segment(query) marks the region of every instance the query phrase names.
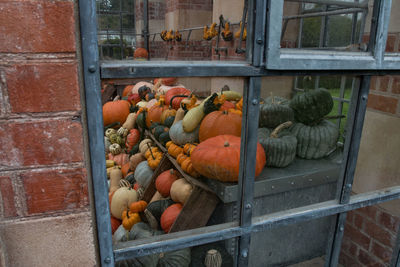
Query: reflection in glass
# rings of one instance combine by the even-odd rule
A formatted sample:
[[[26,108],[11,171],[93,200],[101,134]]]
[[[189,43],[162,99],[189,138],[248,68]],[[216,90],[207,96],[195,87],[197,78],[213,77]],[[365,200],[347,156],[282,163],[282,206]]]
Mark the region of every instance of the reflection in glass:
[[[203,0],[197,1],[187,1],[183,3],[174,3],[163,0],[152,1],[136,0],[97,0],[98,30],[98,38],[100,49],[100,58],[108,60],[113,59],[158,60],[227,60],[236,61],[245,59],[247,32],[247,13],[243,17],[244,10],[248,9],[241,0],[229,1],[230,2],[220,0],[216,1]],[[135,49],[147,49],[148,55],[144,58],[135,57]]]
[[[284,9],[281,40],[281,48],[301,48],[346,51],[367,51],[369,31],[372,9],[372,4],[368,6],[368,1],[342,1],[343,4],[338,3],[334,5],[325,3],[322,0],[321,3],[307,3],[307,1],[294,1],[286,0],[284,4]]]

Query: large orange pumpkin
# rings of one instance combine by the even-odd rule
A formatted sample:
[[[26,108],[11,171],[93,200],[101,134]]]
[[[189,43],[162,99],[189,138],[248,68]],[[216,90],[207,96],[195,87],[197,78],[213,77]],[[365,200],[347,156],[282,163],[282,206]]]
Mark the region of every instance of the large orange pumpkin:
[[[176,87],[171,89],[166,92],[165,97],[166,104],[172,106],[172,108],[177,109],[175,110],[179,109],[180,105],[180,103],[184,98],[188,97],[191,93],[192,92],[187,89],[182,87]],[[178,96],[176,95],[185,95],[182,97],[175,97],[173,96]],[[171,101],[172,99],[172,103],[171,105]]]
[[[161,227],[167,234],[170,230],[173,224],[181,211],[183,207],[182,204],[178,203],[177,203],[170,206],[162,213],[160,221]]]
[[[159,102],[154,105],[148,110],[146,118],[146,126],[149,128],[153,122],[161,122],[161,118],[163,111],[167,110],[169,106],[165,105],[164,100],[160,99]]]
[[[104,126],[111,124],[115,122],[119,122],[121,126],[125,121],[130,112],[130,104],[128,101],[124,100],[115,100],[117,101],[112,101],[108,102],[103,105],[103,120]]]
[[[199,141],[202,142],[209,138],[220,135],[228,135],[241,136],[241,125],[242,117],[237,114],[225,111],[215,111],[206,115],[202,121],[200,125],[199,134]]]
[[[239,175],[240,149],[241,138],[236,136],[228,135],[220,135],[215,137],[210,138],[205,141],[200,143],[194,150],[191,155],[191,160],[194,168],[197,172],[206,177],[224,182],[237,182]],[[259,175],[263,169],[266,163],[266,158],[264,150],[260,143],[257,143],[255,178]]]

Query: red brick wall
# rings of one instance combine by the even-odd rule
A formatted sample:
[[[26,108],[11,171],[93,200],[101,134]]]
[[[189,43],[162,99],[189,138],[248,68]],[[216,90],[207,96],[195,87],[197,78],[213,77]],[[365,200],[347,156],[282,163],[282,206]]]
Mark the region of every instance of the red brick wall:
[[[388,266],[391,260],[394,244],[396,240],[397,234],[400,224],[400,218],[392,215],[383,209],[377,206],[373,206],[356,210],[348,213],[345,229],[340,258],[340,263],[346,266]]]
[[[83,127],[81,119],[82,108],[81,104],[77,49],[75,11],[74,1],[42,1],[11,0],[0,2],[0,76],[0,145],[2,152],[0,156],[0,220],[13,222],[21,219],[25,221],[39,217],[68,214],[88,210],[89,205],[87,176],[84,159]]]

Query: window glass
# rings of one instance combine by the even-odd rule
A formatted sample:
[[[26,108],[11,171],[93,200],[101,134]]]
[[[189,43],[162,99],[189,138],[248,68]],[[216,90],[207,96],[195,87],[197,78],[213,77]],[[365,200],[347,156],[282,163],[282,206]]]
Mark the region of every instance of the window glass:
[[[345,266],[360,266],[366,264],[380,266],[391,266],[395,265],[398,256],[400,241],[398,234],[400,222],[400,214],[398,208],[399,205],[398,200],[386,202],[381,204],[362,208],[348,212],[345,223],[343,240],[340,252],[339,263]]]
[[[359,1],[355,0],[343,1],[337,1],[336,5],[328,4],[324,1],[320,1],[320,3],[302,3],[299,1],[292,1],[286,0],[284,4],[283,13],[283,20],[281,38],[281,48],[298,48],[324,50],[330,50],[346,52],[360,52],[367,51],[368,47],[368,41],[373,3],[373,1]]]
[[[399,25],[400,15],[400,8],[397,2],[396,1],[392,1],[392,5],[390,14],[390,18],[388,32],[388,37],[386,46],[386,50],[385,50],[387,54],[392,56],[394,55],[399,56],[400,47],[399,38],[400,29]]]
[[[330,216],[314,220],[271,229],[267,231],[254,233],[252,235],[250,247],[250,257],[249,266],[279,266],[302,267],[314,266],[319,267],[324,267],[326,250],[329,235],[331,228],[334,224],[335,220],[335,216]]]
[[[243,120],[243,92],[248,80],[241,77],[223,78],[219,77],[185,78],[171,78],[121,79],[106,79],[102,81],[104,135],[107,164],[111,218],[114,233],[125,235],[136,222],[142,222],[152,229],[161,231],[165,234],[238,221],[240,212],[238,203],[238,185],[241,150],[241,135]],[[265,153],[260,149],[258,157],[258,170],[262,170],[265,164]]]
[[[207,0],[178,2],[162,0],[147,0],[147,13],[144,0],[97,0],[99,44],[102,47],[109,46],[110,39],[117,44],[113,47],[119,47],[119,51],[129,49],[122,56],[120,52],[111,54],[107,48],[107,54],[101,49],[100,58],[104,60],[116,59],[155,60],[218,60],[245,61],[247,32],[247,15],[243,17],[244,1],[238,0],[226,2],[221,0],[213,1]],[[243,31],[240,26],[243,20]],[[124,42],[118,42],[121,38]],[[242,41],[239,41],[241,35]],[[147,53],[143,52],[145,48]]]

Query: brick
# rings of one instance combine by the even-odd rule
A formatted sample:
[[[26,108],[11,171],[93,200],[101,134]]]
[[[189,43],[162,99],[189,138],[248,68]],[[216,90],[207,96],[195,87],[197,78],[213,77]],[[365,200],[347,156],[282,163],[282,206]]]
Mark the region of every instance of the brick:
[[[395,52],[395,48],[396,36],[394,35],[388,35],[386,46],[386,47],[385,51],[388,52]]]
[[[379,91],[385,92],[389,91],[389,86],[390,76],[384,76],[379,78]]]
[[[398,99],[388,96],[376,95],[371,93],[368,97],[368,102],[367,107],[377,110],[389,113],[395,114],[397,109]]]
[[[392,92],[394,94],[400,94],[400,76],[393,76]]]
[[[397,233],[399,229],[400,222],[400,218],[392,215],[382,210],[379,214],[378,222],[385,227],[394,233]]]
[[[76,52],[75,36],[74,3],[65,1],[42,1],[38,2],[18,1],[13,2],[9,1],[1,1],[0,4],[0,36],[0,52],[12,52],[16,53],[23,52]]]
[[[392,246],[393,242],[394,242],[394,235],[393,235],[388,231],[379,225],[371,221],[365,221],[365,233],[370,237],[378,241],[384,245],[388,246]]]
[[[46,112],[69,111],[75,111],[80,110],[80,101],[77,70],[77,65],[74,63],[39,63],[41,64],[19,65],[15,65],[8,69],[6,73],[8,92],[12,112],[16,113],[29,112]]]
[[[377,208],[373,206],[366,206],[368,207],[361,208],[356,210],[356,212],[362,215],[366,215],[369,218],[374,221],[376,221],[377,213]]]
[[[370,90],[377,90],[378,87],[377,86],[378,77],[376,76],[372,76],[371,79],[370,86]]]
[[[88,205],[88,187],[86,175],[84,169],[69,169],[67,170],[48,170],[36,172],[31,172],[23,173],[21,177],[26,194],[28,214],[34,214],[75,209],[84,207]]]
[[[83,162],[83,148],[82,127],[80,123],[67,120],[51,120],[45,121],[18,123],[12,123],[2,124],[0,128],[0,146],[5,152],[0,154],[0,165],[11,167],[27,166],[32,165],[44,165],[66,163],[79,162]]]
[[[376,263],[377,261],[372,257],[371,256],[367,251],[360,249],[359,253],[357,258],[359,262],[365,265],[369,265],[368,266]]]
[[[391,260],[392,254],[392,249],[388,247],[383,246],[374,241],[372,241],[371,250],[372,253],[377,257],[387,263]]]
[[[16,217],[17,213],[14,198],[15,194],[12,185],[11,178],[7,176],[0,176],[0,183],[1,203],[3,210],[3,216],[6,217]]]
[[[370,238],[366,235],[362,233],[356,228],[349,225],[346,225],[344,235],[345,237],[350,239],[353,242],[363,248],[367,250],[369,249],[370,243]]]
[[[364,229],[363,228],[364,223],[363,225],[363,223],[365,219],[363,216],[357,213],[354,216],[354,226],[360,230]]]
[[[357,261],[353,256],[354,255],[350,255],[342,251],[341,252],[339,258],[339,263],[343,265],[343,266],[350,267],[359,267],[360,265]]]

